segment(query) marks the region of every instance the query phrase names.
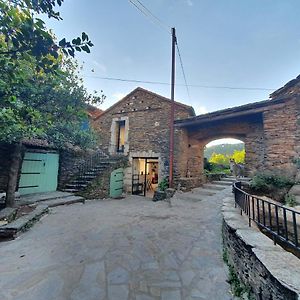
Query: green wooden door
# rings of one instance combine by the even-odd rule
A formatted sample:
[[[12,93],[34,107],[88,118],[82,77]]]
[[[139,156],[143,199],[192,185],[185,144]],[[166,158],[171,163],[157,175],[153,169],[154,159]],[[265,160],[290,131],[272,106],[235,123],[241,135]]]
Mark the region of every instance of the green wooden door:
[[[22,195],[26,194],[48,192],[55,191],[57,187],[58,165],[59,155],[55,153],[42,153],[26,152],[23,161],[21,170],[21,174],[18,191]]]
[[[112,198],[116,198],[121,197],[123,190],[123,168],[120,168],[115,170],[111,173],[110,180],[110,197]]]

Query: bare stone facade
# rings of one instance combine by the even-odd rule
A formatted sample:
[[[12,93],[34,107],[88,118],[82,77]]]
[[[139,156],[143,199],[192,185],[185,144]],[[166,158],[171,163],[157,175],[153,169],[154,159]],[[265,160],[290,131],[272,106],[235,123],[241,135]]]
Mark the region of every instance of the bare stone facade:
[[[125,171],[124,185],[127,192],[131,192],[132,174],[132,162],[133,158],[154,158],[158,160],[158,181],[161,181],[164,177],[168,176],[169,168],[169,119],[171,107],[171,101],[168,99],[154,93],[148,91],[141,88],[137,88],[117,103],[108,109],[93,122],[93,126],[99,137],[99,147],[111,155],[123,155],[128,157],[129,165]],[[175,119],[184,119],[195,115],[193,108],[177,102],[175,102]],[[116,137],[118,133],[118,128],[117,123],[121,121],[125,122],[124,145],[121,153],[117,151],[117,142]]]
[[[298,160],[300,152],[300,97],[298,94],[284,97],[255,103],[202,115],[185,120],[177,120],[175,124],[177,134],[175,168],[177,178],[188,177],[204,177],[203,172],[204,146],[209,142],[220,138],[235,138],[245,142],[246,158],[246,170],[248,175],[251,175],[258,171],[273,170],[279,170],[288,175],[295,176],[297,171],[297,166],[295,162]]]

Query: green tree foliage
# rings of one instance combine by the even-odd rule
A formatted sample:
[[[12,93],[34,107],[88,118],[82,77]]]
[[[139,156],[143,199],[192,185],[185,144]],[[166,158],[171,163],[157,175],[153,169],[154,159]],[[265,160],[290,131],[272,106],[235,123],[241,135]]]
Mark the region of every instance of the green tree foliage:
[[[222,154],[217,153],[213,153],[209,161],[210,162],[215,164],[227,166],[228,165],[229,167],[229,156],[226,156]]]
[[[208,147],[205,147],[204,152],[204,156],[209,159],[213,153],[224,154],[222,155],[227,155],[231,156],[234,152],[236,150],[238,150],[239,151],[244,149],[244,143],[239,143],[235,144],[221,144]]]
[[[58,58],[61,51],[73,57],[76,51],[84,51],[88,53],[93,45],[87,34],[83,32],[80,37],[75,38],[71,41],[68,41],[64,38],[57,42],[53,34],[46,28],[43,20],[37,17],[40,14],[45,14],[50,18],[54,18],[58,20],[62,19],[59,13],[54,10],[56,6],[61,6],[64,0],[13,0],[15,1],[0,0],[0,30],[4,43],[1,44],[0,55],[5,55],[15,59],[21,54],[27,59],[31,56],[36,57],[38,63],[36,67],[49,68],[49,65],[55,68],[52,58]]]
[[[245,149],[239,151],[237,150],[236,149],[230,158],[233,159],[234,159],[235,162],[240,164],[244,164],[245,162]]]
[[[235,150],[232,155],[226,155],[219,153],[214,153],[212,154],[210,159],[209,162],[212,163],[220,165],[229,166],[229,163],[230,159],[235,159],[233,160],[237,163],[244,163],[245,161],[245,150]]]
[[[94,139],[91,130],[81,130],[82,123],[87,119],[85,108],[86,103],[96,104],[102,101],[106,97],[96,94],[89,94],[84,87],[78,75],[77,63],[72,59],[76,50],[90,52],[91,43],[87,35],[83,33],[81,38],[75,38],[72,42],[68,42],[64,39],[57,43],[53,34],[45,28],[44,22],[36,17],[38,13],[45,13],[50,17],[60,20],[59,12],[54,11],[55,5],[61,5],[64,0],[38,0],[32,1],[24,0],[6,1],[0,0],[0,134],[0,141],[15,145],[9,176],[6,201],[8,206],[14,206],[14,192],[16,187],[18,171],[20,166],[23,140],[40,139],[46,140],[49,144],[60,148],[68,144],[86,147],[90,146]]]

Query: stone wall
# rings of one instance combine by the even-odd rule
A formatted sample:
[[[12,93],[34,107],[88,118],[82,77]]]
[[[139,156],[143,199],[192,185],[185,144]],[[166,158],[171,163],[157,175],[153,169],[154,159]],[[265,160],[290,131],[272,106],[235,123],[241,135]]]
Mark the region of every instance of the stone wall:
[[[248,227],[248,219],[244,216],[240,216],[240,210],[234,207],[234,202],[233,197],[224,198],[223,207],[223,216],[224,220],[223,227],[223,234],[224,248],[227,253],[230,265],[234,268],[235,272],[243,283],[251,288],[256,300],[295,300],[300,299],[300,262],[298,258],[292,254],[284,250],[279,246],[274,244],[272,240],[267,237],[255,227]]]
[[[203,168],[204,156],[204,147],[211,141],[221,138],[235,138],[245,142],[247,173],[253,173],[259,169],[263,169],[264,149],[264,138],[262,116],[260,115],[256,115],[254,116],[232,120],[225,120],[217,122],[206,123],[202,126],[185,128],[176,127],[177,139],[175,151],[176,175],[178,178],[189,177],[196,177],[201,178],[204,182],[204,172]]]
[[[132,157],[157,157],[159,160],[159,176],[158,180],[161,181],[164,177],[169,175],[169,119],[171,107],[171,102],[165,98],[140,88],[138,88],[102,114],[98,119],[94,121],[93,126],[99,138],[99,147],[104,150],[109,151],[112,155],[112,137],[114,137],[112,122],[126,118],[129,125],[127,131],[127,140],[125,144],[126,153],[114,155],[128,155],[128,161],[132,160]],[[191,107],[176,103],[175,106],[175,119],[181,119],[190,117],[193,112]],[[126,170],[125,182],[127,191],[131,191],[131,164]]]
[[[265,160],[264,165],[265,169],[272,170],[277,169],[284,170],[292,175],[296,175],[296,167],[293,162],[295,158],[298,158],[299,153],[297,150],[299,147],[299,137],[297,140],[297,129],[299,126],[298,119],[299,121],[299,101],[295,100],[290,100],[279,106],[275,107],[271,107],[263,113],[264,131],[264,139],[265,149],[264,158]]]
[[[233,117],[227,117],[226,115],[218,120],[212,120],[207,115],[207,120],[193,124],[191,123],[185,127],[180,127],[180,121],[175,129],[184,132],[180,137],[179,144],[184,143],[198,149],[195,151],[189,151],[181,145],[179,149],[184,149],[184,161],[176,160],[178,163],[178,177],[185,176],[187,166],[184,170],[184,164],[188,165],[188,161],[194,161],[192,162],[194,176],[198,176],[202,176],[203,171],[196,175],[196,171],[203,170],[202,160],[204,146],[211,141],[222,138],[237,138],[245,143],[246,156],[245,160],[246,170],[246,175],[252,175],[256,172],[270,170],[270,171],[279,170],[286,175],[295,176],[297,172],[297,164],[294,162],[298,161],[298,169],[300,166],[299,160],[300,154],[300,98],[290,97],[276,102],[270,101],[264,101],[264,107],[260,111]],[[180,156],[180,150],[176,154]]]

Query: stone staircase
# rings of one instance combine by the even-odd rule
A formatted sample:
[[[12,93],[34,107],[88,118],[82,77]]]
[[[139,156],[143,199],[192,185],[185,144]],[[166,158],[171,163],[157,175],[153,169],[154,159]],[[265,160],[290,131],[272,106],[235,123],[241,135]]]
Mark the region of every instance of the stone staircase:
[[[86,189],[90,183],[102,173],[110,166],[111,162],[108,160],[102,160],[104,161],[98,163],[94,166],[92,166],[84,172],[80,173],[65,185],[64,189],[61,189],[65,192],[68,192],[75,193]]]
[[[117,157],[113,158],[108,156],[105,156],[92,163],[88,161],[87,165],[82,166],[81,170],[72,178],[67,182],[61,190],[65,192],[75,193],[86,190],[89,185],[97,178],[104,173],[114,165],[118,164],[123,158]]]
[[[229,187],[236,181],[249,182],[251,178],[247,178],[245,177],[236,179],[234,176],[227,176],[218,181],[214,181],[207,183],[200,187],[196,188],[195,188],[189,192],[184,193],[180,193],[180,198],[186,200],[195,201],[195,202],[203,200],[215,195],[216,193]]]

